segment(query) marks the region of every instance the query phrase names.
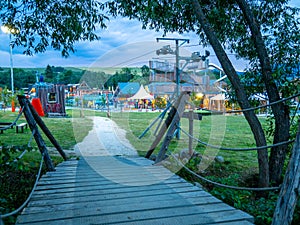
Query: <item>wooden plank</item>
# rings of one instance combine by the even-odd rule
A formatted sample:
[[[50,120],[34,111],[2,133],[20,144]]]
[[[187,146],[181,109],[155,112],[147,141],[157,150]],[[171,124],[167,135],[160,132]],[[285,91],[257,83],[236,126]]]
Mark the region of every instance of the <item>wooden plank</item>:
[[[45,190],[57,188],[64,188],[73,187],[76,185],[77,187],[83,185],[93,185],[97,184],[102,185],[111,184],[112,181],[109,180],[104,178],[94,177],[79,177],[81,178],[75,177],[67,178],[69,179],[65,179],[53,180],[55,179],[42,180],[40,181],[38,186],[37,186],[36,190]],[[178,177],[172,177],[165,181],[165,183],[183,182],[181,181],[183,180],[176,178]],[[121,184],[126,184],[130,185],[130,180],[125,181]],[[154,182],[157,183],[163,183],[161,182]],[[139,180],[143,182],[143,179]]]
[[[101,196],[106,195],[103,197],[116,198],[122,198],[130,196],[136,196],[140,195],[144,196],[149,195],[159,195],[168,194],[176,192],[178,193],[183,192],[188,192],[186,191],[192,192],[193,190],[186,186],[178,185],[177,189],[175,187],[171,189],[166,187],[160,186],[153,187],[149,188],[121,188],[123,189],[117,188],[111,188],[100,190],[97,188],[92,189],[88,187],[84,188],[76,189],[78,188],[70,189],[65,192],[59,193],[54,191],[48,192],[43,192],[43,194],[35,195],[31,198],[36,201],[39,200],[49,201],[49,204],[54,204],[56,200],[58,203],[67,201],[67,198],[71,198],[74,202],[74,197],[79,199],[80,197],[87,198],[90,196],[97,198],[101,198]],[[209,194],[201,190],[202,196],[209,196]],[[200,190],[194,190],[195,192]],[[48,198],[49,194],[51,196]]]
[[[129,197],[130,201],[129,203],[128,198],[105,199],[105,201],[102,199],[97,199],[97,200],[90,198],[89,201],[77,202],[76,200],[76,204],[70,203],[51,205],[46,204],[42,205],[32,206],[24,210],[23,214],[35,213],[39,212],[43,213],[45,212],[49,212],[73,209],[80,209],[85,208],[94,207],[99,204],[101,207],[112,206],[119,205],[117,206],[124,205],[128,206],[130,205],[143,203],[144,204],[149,204],[150,202],[154,202],[158,203],[161,201],[169,201],[181,199],[179,198],[177,193],[170,193],[164,196],[160,195],[137,196],[133,196]],[[221,202],[214,198],[210,197],[206,197],[202,198],[194,198],[190,199],[186,199],[186,201],[195,205],[199,205],[200,209],[208,211],[232,210],[233,208]]]
[[[118,162],[110,158],[96,158],[93,163],[97,162],[101,164],[106,163],[104,171],[113,177],[113,174],[124,177],[124,183],[117,183],[98,173],[82,159],[78,163],[74,162],[68,163],[56,168],[58,173],[48,173],[41,179],[35,192],[27,207],[19,217],[16,224],[37,224],[41,225],[62,224],[66,225],[87,224],[160,224],[169,225],[178,224],[183,225],[197,222],[197,224],[209,224],[224,223],[224,225],[235,224],[232,222],[242,222],[239,224],[250,225],[244,221],[252,221],[252,217],[225,204],[200,188],[192,185],[176,175],[173,175],[167,179],[159,182],[155,182],[150,185],[131,185],[138,181],[148,180],[148,178],[163,177],[170,174],[165,168],[153,166],[150,168],[139,167],[128,164],[128,168],[121,166],[121,170],[116,169]],[[141,170],[135,173],[131,173],[133,168]],[[146,165],[148,161],[139,160],[142,164]],[[110,166],[115,169],[109,174],[109,166]]]
[[[128,207],[120,209],[119,207],[113,206],[104,209],[96,207],[87,209],[67,211],[62,215],[61,213],[51,214],[49,219],[47,214],[35,214],[31,216],[27,215],[26,219],[31,219],[31,224],[37,223],[42,224],[46,222],[49,224],[89,224],[88,222],[92,221],[96,224],[120,224],[118,223],[127,224],[133,223],[140,224],[171,224],[169,225],[178,224],[182,225],[187,224],[216,224],[220,222],[231,222],[235,220],[241,221],[247,219],[240,216],[242,215],[238,210],[214,212],[200,212],[195,206],[186,206],[182,205],[178,209],[177,205],[173,207],[171,206],[167,207],[165,203],[164,207],[158,208],[153,208],[145,207],[145,205],[141,204],[141,208],[132,210]],[[17,225],[27,221],[19,219]],[[55,221],[55,223],[51,223],[51,221]],[[248,219],[252,219],[249,216]]]
[[[139,189],[127,190],[119,190],[115,189],[109,192],[105,191],[94,190],[86,191],[76,191],[63,193],[39,195],[34,195],[33,200],[30,204],[38,205],[46,204],[63,204],[73,202],[75,197],[77,202],[84,201],[92,201],[110,199],[116,199],[136,197],[150,196],[159,195],[164,195],[176,193],[180,196],[187,198],[204,197],[213,197],[206,192],[199,190],[191,191],[190,187],[180,187],[172,189],[162,188],[161,189],[158,185],[157,188],[145,189],[137,190]]]
[[[227,220],[229,221],[240,218],[241,213],[236,210],[224,210],[224,203],[222,208],[219,204],[217,208],[213,205],[208,205],[201,209],[181,199],[177,200],[177,199],[165,201],[162,199],[158,202],[134,203],[128,202],[128,204],[122,205],[106,205],[105,207],[95,204],[88,208],[87,205],[83,208],[68,210],[63,210],[58,213],[52,210],[52,212],[42,212],[30,214],[25,214],[17,221],[20,223],[28,221],[36,222],[56,220],[68,218],[101,216],[108,219],[108,222],[126,222],[128,217],[127,216],[131,214],[131,218],[143,220],[147,218],[164,218],[174,216],[174,209],[177,216],[188,215],[192,214],[197,215],[202,214],[203,217],[210,214],[212,214],[206,218],[214,218],[206,222],[214,222]],[[221,210],[215,210],[219,208]]]
[[[200,113],[192,112],[192,118],[195,120],[202,120],[202,114]],[[183,118],[189,118],[187,119],[191,118],[190,113],[191,112],[183,112],[182,117]]]

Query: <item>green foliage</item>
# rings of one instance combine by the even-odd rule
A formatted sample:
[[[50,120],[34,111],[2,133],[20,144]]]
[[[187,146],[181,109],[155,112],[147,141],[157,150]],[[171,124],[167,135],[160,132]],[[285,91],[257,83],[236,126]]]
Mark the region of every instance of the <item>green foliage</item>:
[[[278,194],[271,192],[265,197],[260,197],[255,195],[257,194],[247,191],[241,191],[229,189],[219,188],[215,188],[210,192],[215,196],[225,202],[237,208],[247,212],[255,217],[255,224],[260,225],[264,225],[271,224],[274,210],[276,205],[277,197],[278,199]],[[234,177],[225,178],[218,180],[225,184],[234,185],[239,185],[239,184]]]
[[[204,182],[183,169],[178,172],[179,175],[192,182],[198,182],[203,184],[206,189],[213,195],[224,202],[236,208],[247,212],[255,217],[255,224],[260,225],[266,225],[271,224],[272,220],[273,214],[278,196],[278,192],[269,192],[265,197],[261,197],[259,193],[255,192],[251,192],[246,190],[236,190],[228,188],[221,188],[206,182]],[[249,183],[245,183],[248,182],[242,174],[236,173],[236,169],[232,168],[230,165],[214,163],[205,172],[204,177],[215,182],[231,186],[235,186],[239,187],[244,186],[251,187],[252,182],[248,180]],[[192,158],[186,166],[193,171],[198,171],[197,166],[201,159],[198,157]],[[296,212],[295,219],[297,216]]]
[[[70,84],[74,84],[79,83],[79,82],[85,71],[83,70],[77,70],[67,69],[63,67],[56,67],[48,65],[47,66],[44,72],[45,80],[45,81],[49,83],[53,83],[66,84],[64,85]]]
[[[61,51],[63,56],[68,56],[70,52],[74,52],[74,43],[78,41],[85,40],[93,41],[99,39],[99,38],[95,31],[96,28],[106,28],[105,22],[108,18],[103,13],[104,5],[100,1],[94,0],[87,1],[83,0],[55,1],[51,0],[39,1],[33,1],[21,0],[16,4],[10,1],[1,1],[1,7],[0,20],[1,24],[5,24],[10,30],[14,29],[20,31],[14,34],[15,38],[12,45],[24,46],[24,53],[31,55],[34,53],[47,51],[46,50],[49,45],[54,49]]]
[[[6,146],[5,144],[1,144],[0,149],[0,171],[6,171],[11,169],[14,168],[22,170],[26,170],[22,161],[19,160],[17,154],[21,154],[21,152],[26,151],[30,152],[33,148],[26,145],[20,146]]]
[[[150,68],[148,66],[144,65],[143,65],[141,69],[142,73],[142,77],[149,77],[150,75]]]
[[[53,81],[54,77],[54,73],[52,67],[48,64],[45,70],[45,81],[46,81],[50,83]]]
[[[22,88],[27,87],[31,84],[35,83],[36,78],[35,73],[35,71],[26,71],[23,69],[14,68],[14,88],[15,90],[19,90]],[[11,73],[9,69],[8,69],[1,72],[0,79],[0,87],[4,88],[7,87],[11,88]]]
[[[18,198],[20,198],[22,202],[26,196],[26,187],[28,184],[31,185],[31,179],[28,179],[27,174],[31,173],[32,166],[36,166],[36,164],[30,165],[23,160],[17,157],[24,151],[31,152],[33,148],[26,146],[7,146],[1,143],[0,150],[0,207],[0,213],[4,214],[18,207],[19,205],[14,203],[18,202]],[[5,224],[14,224],[14,218],[10,217],[5,220]],[[14,185],[17,184],[17,186]]]
[[[166,99],[160,96],[157,96],[154,101],[155,102],[155,106],[160,109],[162,109],[166,107],[167,103]]]
[[[83,82],[84,81],[88,84],[90,88],[92,88],[105,89],[103,88],[108,79],[110,75],[109,75],[104,72],[99,71],[97,72],[85,70],[83,72],[82,70],[82,75],[79,82]]]
[[[105,82],[104,86],[107,90],[109,87],[113,87],[114,89],[118,86],[118,82],[129,82],[133,77],[134,79],[133,71],[129,68],[122,68],[122,69],[119,73],[118,71]]]

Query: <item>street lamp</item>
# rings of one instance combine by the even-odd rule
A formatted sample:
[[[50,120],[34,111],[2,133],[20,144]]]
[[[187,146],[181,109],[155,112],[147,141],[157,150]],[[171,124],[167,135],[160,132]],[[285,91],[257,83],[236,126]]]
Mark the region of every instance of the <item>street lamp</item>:
[[[11,84],[12,96],[14,93],[14,84],[13,69],[13,65],[12,50],[12,46],[11,42],[12,38],[11,39],[12,34],[14,34],[18,33],[18,30],[13,28],[8,28],[10,27],[3,25],[5,26],[1,26],[2,33],[3,32],[7,34],[9,34],[10,43],[9,47],[10,45],[10,63],[11,79]]]

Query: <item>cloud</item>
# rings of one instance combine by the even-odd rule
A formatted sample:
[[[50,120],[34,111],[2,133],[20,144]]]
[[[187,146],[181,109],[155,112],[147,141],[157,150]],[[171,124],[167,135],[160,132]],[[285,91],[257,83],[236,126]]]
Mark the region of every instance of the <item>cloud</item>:
[[[163,32],[156,32],[153,30],[143,30],[140,22],[135,20],[130,20],[126,18],[119,17],[111,19],[107,24],[109,28],[96,31],[101,36],[101,40],[90,42],[79,42],[75,44],[76,53],[71,53],[68,58],[63,58],[60,52],[49,48],[46,53],[35,54],[31,56],[22,55],[23,49],[19,47],[13,48],[13,63],[15,67],[45,67],[49,64],[55,66],[73,66],[78,67],[101,66],[126,66],[139,64],[148,64],[148,60],[159,57],[154,52],[164,45],[170,45],[174,48],[174,42],[170,41],[156,43],[156,37],[162,37]],[[190,38],[190,44],[184,44],[180,49],[180,55],[188,55],[195,51],[199,51],[202,55],[205,49],[211,51],[210,62],[220,65],[211,48],[204,48],[198,45],[199,40],[196,34],[192,33],[188,33],[181,35],[175,33],[173,34],[167,34],[167,37],[178,38]],[[0,67],[10,67],[9,54],[9,36],[0,31]],[[236,69],[242,69],[247,66],[247,62],[240,60],[236,60],[234,56],[230,56]],[[292,0],[291,5],[300,7],[298,0]],[[165,56],[165,59],[174,60],[171,56]],[[164,57],[160,56],[161,60]]]

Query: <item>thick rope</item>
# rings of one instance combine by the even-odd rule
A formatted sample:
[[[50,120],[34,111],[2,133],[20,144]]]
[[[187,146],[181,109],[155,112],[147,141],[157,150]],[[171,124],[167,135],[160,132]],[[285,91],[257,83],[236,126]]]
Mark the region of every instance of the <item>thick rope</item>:
[[[250,111],[263,108],[267,107],[283,102],[294,98],[300,96],[300,93],[298,93],[294,95],[289,97],[280,99],[280,100],[269,103],[269,104],[256,107],[239,110],[236,110],[226,111],[226,113],[236,113]]]
[[[26,152],[27,154],[27,149],[25,149],[19,156],[15,158],[13,162],[16,162],[20,160],[25,154]],[[28,146],[29,149],[31,147],[31,143],[33,139],[34,133],[35,135],[35,131],[36,130],[32,131],[32,133],[27,146]],[[10,164],[9,162],[8,164]]]
[[[212,184],[219,187],[232,189],[236,190],[253,191],[272,191],[277,190],[281,188],[281,186],[277,187],[259,188],[257,188],[241,187],[235,186],[227,185],[216,182],[208,179],[198,174],[191,170],[187,167],[179,160],[177,158],[172,152],[168,151],[173,157],[177,162],[178,163],[186,170],[203,181],[207,182],[208,183]]]
[[[0,130],[6,130],[12,127],[13,125],[14,127],[21,116],[23,111],[21,108],[17,117],[14,122],[13,122],[10,124],[6,126],[0,127]]]
[[[31,143],[35,134],[36,130],[33,130],[27,145],[29,147],[31,147]]]
[[[206,146],[217,149],[227,151],[246,151],[261,150],[265,149],[279,146],[289,144],[294,142],[296,140],[291,140],[277,143],[275,144],[264,146],[248,148],[227,148],[220,146],[212,145],[208,143],[204,142],[199,139],[194,137],[184,130],[182,128],[178,127],[184,134],[191,138],[195,140],[199,143]]]
[[[18,213],[27,205],[31,198],[35,190],[39,179],[41,174],[43,164],[44,160],[44,156],[43,154],[40,162],[40,164],[39,169],[35,183],[32,190],[30,194],[24,203],[17,209],[9,213],[2,215],[0,215],[0,219],[6,218],[7,217],[12,216]]]
[[[300,107],[300,101],[299,101],[296,107],[296,109],[293,115],[290,123],[293,124],[295,117],[296,119],[297,109],[299,109]]]
[[[27,150],[26,149],[17,157],[16,158],[14,161],[15,162],[19,161],[25,154],[26,152],[27,154]]]

